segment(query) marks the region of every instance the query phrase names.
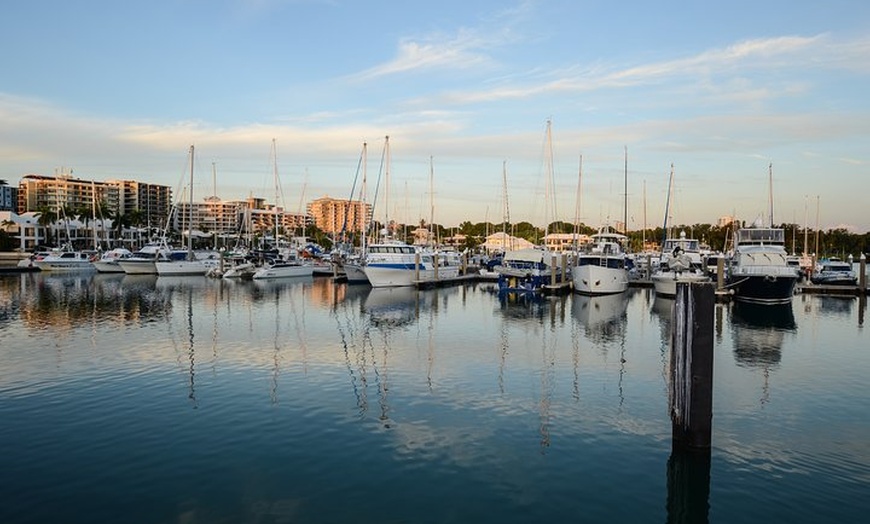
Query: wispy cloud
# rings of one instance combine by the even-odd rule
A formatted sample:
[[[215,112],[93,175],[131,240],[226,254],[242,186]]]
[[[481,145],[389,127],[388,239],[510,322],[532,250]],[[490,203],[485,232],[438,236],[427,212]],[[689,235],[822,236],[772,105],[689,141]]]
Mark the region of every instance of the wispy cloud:
[[[677,79],[682,79],[703,85],[712,76],[722,76],[729,72],[764,68],[805,67],[808,59],[817,63],[827,63],[826,56],[840,60],[842,50],[847,48],[855,57],[868,45],[856,42],[850,45],[830,45],[823,34],[811,37],[790,36],[742,41],[724,48],[705,51],[689,57],[622,68],[597,64],[590,66],[573,66],[556,73],[557,77],[510,85],[498,85],[485,90],[469,91],[453,91],[442,96],[446,102],[461,104],[524,98],[567,92],[588,92],[605,89],[634,87],[655,84]],[[763,93],[757,92],[744,95],[756,97]]]
[[[388,61],[350,76],[350,80],[365,81],[396,74],[440,69],[447,70],[478,70],[485,67],[495,67],[496,63],[489,53],[494,49],[515,43],[524,37],[515,30],[529,13],[533,2],[525,1],[492,14],[491,20],[483,21],[480,27],[473,28],[463,27],[453,33],[435,33],[421,36],[405,37],[398,44],[395,56]]]

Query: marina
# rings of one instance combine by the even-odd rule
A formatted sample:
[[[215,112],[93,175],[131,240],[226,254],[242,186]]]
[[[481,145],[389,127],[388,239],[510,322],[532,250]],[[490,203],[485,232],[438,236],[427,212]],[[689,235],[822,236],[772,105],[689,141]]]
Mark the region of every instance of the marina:
[[[351,286],[326,277],[248,280],[84,272],[0,274],[0,400],[0,445],[8,452],[0,478],[8,493],[0,514],[2,522],[184,521],[283,522],[407,521],[420,522],[640,521],[679,522],[860,521],[870,508],[864,494],[870,474],[870,450],[863,444],[870,429],[870,393],[864,384],[870,360],[865,331],[866,298],[800,293],[786,305],[766,306],[740,302],[716,303],[713,315],[713,442],[706,462],[694,463],[672,448],[668,401],[668,360],[674,300],[657,296],[652,288],[630,287],[626,292],[601,296],[499,293],[497,282],[465,281],[430,289]]]

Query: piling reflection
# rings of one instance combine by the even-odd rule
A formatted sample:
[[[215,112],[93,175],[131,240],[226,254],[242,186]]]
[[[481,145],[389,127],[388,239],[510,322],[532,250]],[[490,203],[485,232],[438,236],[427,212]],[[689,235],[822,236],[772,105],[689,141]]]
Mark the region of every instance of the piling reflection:
[[[711,455],[710,449],[696,449],[675,447],[672,452],[667,464],[667,524],[704,524],[708,522],[709,509]]]

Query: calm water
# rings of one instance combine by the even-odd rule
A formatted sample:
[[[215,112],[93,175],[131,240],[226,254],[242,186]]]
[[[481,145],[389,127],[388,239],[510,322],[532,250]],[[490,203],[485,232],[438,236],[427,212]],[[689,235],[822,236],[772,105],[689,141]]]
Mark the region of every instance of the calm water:
[[[0,276],[0,484],[3,494],[0,522],[328,522],[626,522],[803,523],[864,521],[870,508],[870,346],[859,299],[798,295],[790,308],[762,311],[717,305],[715,330],[713,447],[708,457],[672,454],[666,378],[671,303],[644,289],[598,300],[574,295],[539,302],[501,301],[491,285],[480,284],[426,291],[349,287],[319,278],[266,283],[211,280],[204,278],[26,274]]]

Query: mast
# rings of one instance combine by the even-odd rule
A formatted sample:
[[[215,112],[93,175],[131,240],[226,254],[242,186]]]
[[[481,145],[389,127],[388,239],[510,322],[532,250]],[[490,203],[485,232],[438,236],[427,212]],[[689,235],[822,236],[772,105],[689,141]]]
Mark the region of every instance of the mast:
[[[388,134],[385,138],[385,207],[384,205],[385,213],[385,220],[384,227],[386,231],[387,238],[389,238],[390,228],[389,216],[390,186],[390,172],[391,156],[389,144],[389,137]]]
[[[508,198],[507,186],[506,163],[506,159],[503,162],[503,189],[504,201],[503,218],[502,245],[504,250],[508,251],[507,242],[507,226],[510,221],[509,203]],[[513,249],[512,240],[510,249]]]
[[[279,233],[278,221],[279,215],[278,211],[279,191],[277,161],[276,139],[272,138],[272,153],[273,175],[273,180],[275,193],[274,216],[274,237],[275,249],[278,250],[278,231]]]
[[[433,158],[430,154],[430,171],[429,175],[430,195],[430,211],[429,234],[429,240],[434,248],[437,244],[435,237],[434,220],[434,173]]]
[[[663,237],[661,247],[662,251],[664,249],[666,240],[668,237],[668,222],[670,206],[672,195],[672,187],[674,172],[673,164],[671,164],[671,169],[669,179],[664,219],[663,230]]]
[[[91,184],[92,194],[92,213],[94,225],[93,226],[93,231],[94,249],[97,250],[99,249],[99,244],[97,232],[97,227],[96,222],[97,218],[96,207],[96,193],[95,184],[92,180]]]
[[[769,165],[769,217],[770,223],[769,225],[772,229],[774,226],[774,215],[773,192],[773,184],[772,165],[772,161]]]
[[[644,180],[643,189],[643,219],[642,244],[642,250],[646,250],[646,241],[647,219],[647,201],[646,184],[646,180]]]
[[[581,205],[581,194],[582,172],[582,153],[579,157],[578,178],[577,184],[576,197],[573,238],[573,248],[576,252],[578,248],[578,243],[579,229]]]
[[[368,230],[368,211],[366,202],[367,196],[366,192],[367,188],[367,143],[364,141],[362,154],[363,158],[363,175],[361,192],[362,214],[363,212],[362,227],[362,233],[360,241],[360,245],[362,254],[364,256],[366,252],[366,245]]]
[[[624,148],[624,212],[623,233],[627,235],[628,231],[628,194],[627,190],[628,184],[628,167],[627,144]]]
[[[803,256],[806,257],[808,250],[808,225],[807,227],[808,221],[808,197],[809,196],[805,195],[805,214],[804,235],[804,239]]]
[[[193,198],[193,186],[194,164],[194,145],[190,145],[190,178],[189,185],[190,185],[188,206],[188,243],[187,241],[188,252],[187,256],[188,260],[193,260],[192,238]]]
[[[547,163],[547,173],[545,203],[545,218],[546,222],[545,229],[545,244],[547,235],[549,235],[551,222],[555,221],[556,211],[555,213],[554,182],[553,151],[552,140],[552,121],[548,119],[546,126],[546,143],[547,149],[546,153]],[[546,215],[552,208],[552,216]]]

